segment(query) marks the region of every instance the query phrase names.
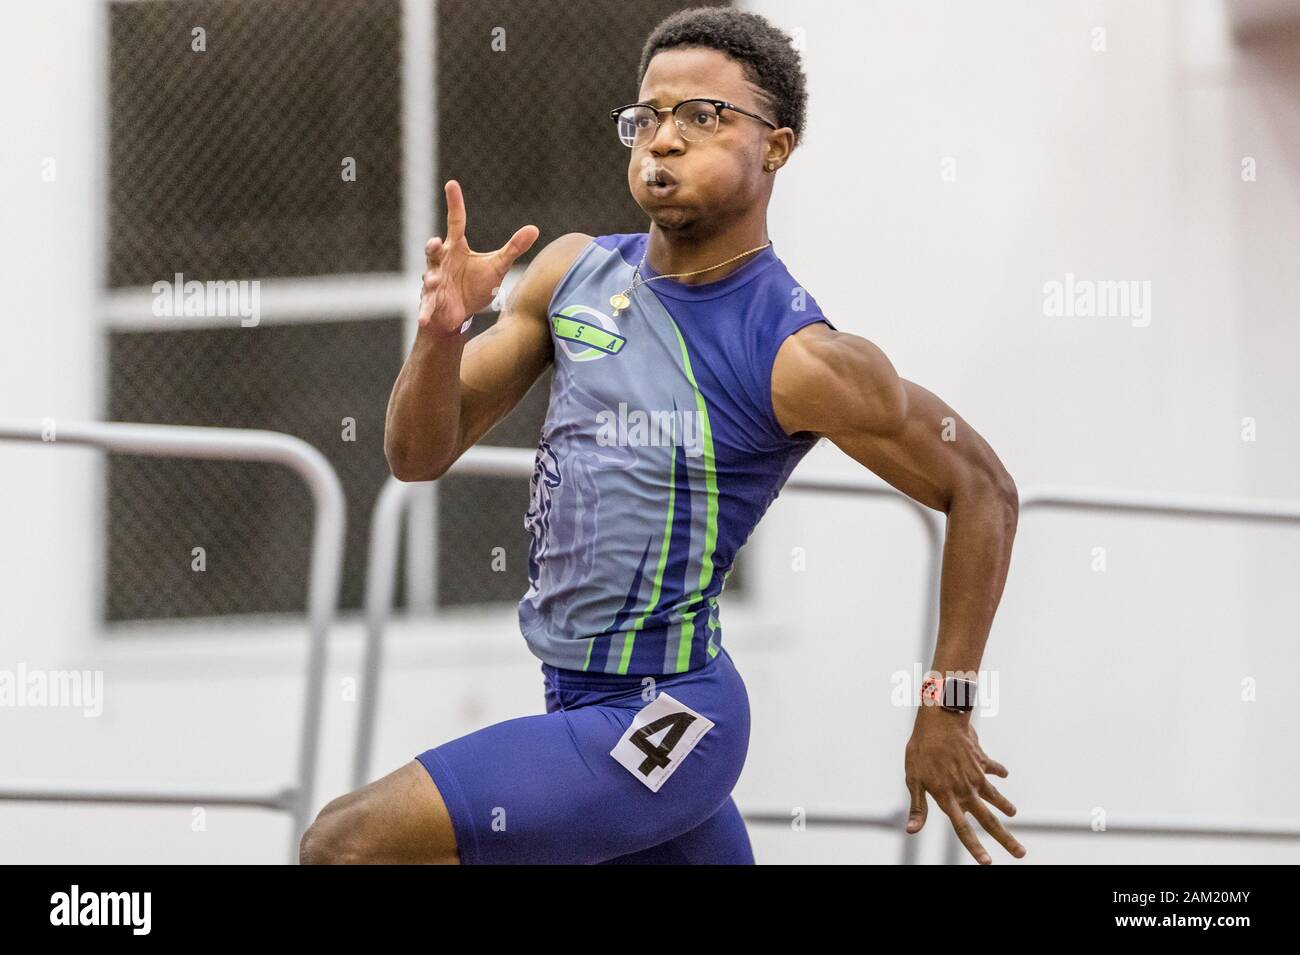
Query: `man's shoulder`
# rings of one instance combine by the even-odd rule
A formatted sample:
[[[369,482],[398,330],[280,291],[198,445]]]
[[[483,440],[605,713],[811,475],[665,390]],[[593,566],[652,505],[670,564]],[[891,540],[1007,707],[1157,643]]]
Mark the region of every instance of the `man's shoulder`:
[[[536,313],[543,318],[549,304],[565,277],[593,242],[593,236],[584,233],[571,231],[549,242],[528,265],[515,292],[518,301],[526,310]]]
[[[533,261],[549,272],[559,267],[561,273],[579,257],[582,252],[598,238],[582,232],[570,232],[562,235],[548,243]]]

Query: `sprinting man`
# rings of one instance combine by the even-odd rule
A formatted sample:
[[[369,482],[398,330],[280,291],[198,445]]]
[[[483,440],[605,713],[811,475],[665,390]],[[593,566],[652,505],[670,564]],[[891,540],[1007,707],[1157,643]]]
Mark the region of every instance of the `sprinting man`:
[[[758,15],[720,7],[680,11],[657,27],[643,48],[637,102],[610,111],[612,130],[629,149],[628,188],[651,222],[648,233],[557,237],[531,261],[495,325],[467,342],[469,318],[489,305],[513,262],[539,238],[529,224],[493,253],[471,252],[461,186],[446,183],[447,235],[428,242],[417,338],[390,396],[384,448],[393,474],[405,481],[434,481],[514,407],[550,364],[555,369],[526,511],[529,586],[518,607],[522,634],[542,665],[547,713],[502,722],[427,750],[395,772],[328,804],[301,841],[304,862],[581,863],[752,863],[751,843],[731,794],[744,765],[749,735],[748,693],[723,643],[718,598],[738,552],[797,464],[822,436],[907,495],[947,515],[939,633],[925,700],[904,755],[911,802],[907,832],[922,829],[931,795],[977,861],[991,862],[966,814],[1016,858],[1026,851],[990,810],[1016,811],[986,778],[1008,771],[983,753],[970,720],[970,684],[948,674],[976,672],[1005,581],[1019,509],[1014,483],[986,442],[935,394],[899,377],[879,347],[836,327],[786,269],[767,233],[766,215],[775,180],[800,140],[805,125],[805,78],[789,37]],[[944,418],[956,423],[957,440],[943,440]]]

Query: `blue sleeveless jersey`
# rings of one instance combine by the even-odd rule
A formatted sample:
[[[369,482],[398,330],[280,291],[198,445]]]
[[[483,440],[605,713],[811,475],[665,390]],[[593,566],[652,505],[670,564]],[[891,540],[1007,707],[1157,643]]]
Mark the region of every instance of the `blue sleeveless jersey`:
[[[777,351],[787,336],[813,321],[830,323],[769,246],[720,280],[692,286],[664,277],[630,292],[630,305],[614,317],[610,297],[628,288],[650,237],[642,233],[598,236],[583,250],[556,287],[548,312],[555,360],[549,404],[538,447],[524,526],[531,535],[528,560],[529,589],[518,605],[520,628],[532,652],[546,663],[562,669],[658,676],[699,668],[716,656],[722,643],[718,599],[736,555],[816,437],[804,431],[788,437],[776,419],[771,396],[771,373]],[[657,274],[645,263],[642,279]]]

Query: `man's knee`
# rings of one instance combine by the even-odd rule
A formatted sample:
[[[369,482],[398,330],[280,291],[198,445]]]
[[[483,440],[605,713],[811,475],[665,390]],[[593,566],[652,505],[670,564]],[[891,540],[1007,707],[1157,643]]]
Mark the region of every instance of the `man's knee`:
[[[358,816],[358,808],[344,797],[340,797],[325,806],[304,834],[300,842],[299,860],[301,864],[359,864],[368,860]]]
[[[303,864],[374,863],[379,864],[454,863],[459,861],[453,825],[440,796],[428,773],[418,761],[413,761],[360,789],[336,798],[325,806],[300,841],[300,860]]]

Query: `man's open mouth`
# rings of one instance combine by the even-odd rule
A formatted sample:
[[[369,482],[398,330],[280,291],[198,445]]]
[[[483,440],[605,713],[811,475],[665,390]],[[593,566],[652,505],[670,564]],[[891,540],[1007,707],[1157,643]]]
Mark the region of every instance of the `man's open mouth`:
[[[644,180],[647,187],[652,193],[659,194],[666,193],[675,189],[678,183],[674,175],[665,168],[657,168],[648,172]]]

